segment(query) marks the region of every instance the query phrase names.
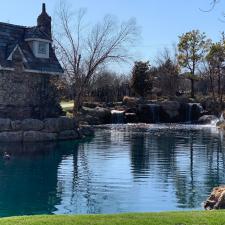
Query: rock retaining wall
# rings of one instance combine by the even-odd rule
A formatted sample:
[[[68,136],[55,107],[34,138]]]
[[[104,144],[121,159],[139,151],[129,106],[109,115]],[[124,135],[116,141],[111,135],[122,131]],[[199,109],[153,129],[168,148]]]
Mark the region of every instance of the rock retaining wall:
[[[0,118],[0,142],[34,142],[49,141],[66,140],[79,139],[87,136],[91,136],[94,134],[93,129],[89,126],[78,127],[76,120],[70,118],[64,117],[57,118],[51,118],[43,120],[34,119],[14,120]]]

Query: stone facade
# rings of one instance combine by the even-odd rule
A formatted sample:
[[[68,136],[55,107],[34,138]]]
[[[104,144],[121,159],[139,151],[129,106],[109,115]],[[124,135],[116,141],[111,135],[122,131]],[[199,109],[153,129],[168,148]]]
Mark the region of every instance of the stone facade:
[[[56,117],[61,114],[61,110],[60,106],[58,102],[56,89],[54,85],[54,81],[58,78],[45,74],[27,73],[16,71],[0,71],[0,118],[22,119],[27,118],[39,118]]]
[[[0,118],[20,119],[29,118],[37,118],[41,119],[51,117],[56,117],[60,115],[62,111],[60,107],[56,92],[56,88],[54,84],[57,77],[63,75],[63,70],[56,56],[52,45],[51,22],[51,17],[47,14],[45,4],[43,4],[41,14],[37,17],[37,26],[29,27],[16,25],[0,22],[0,103]]]

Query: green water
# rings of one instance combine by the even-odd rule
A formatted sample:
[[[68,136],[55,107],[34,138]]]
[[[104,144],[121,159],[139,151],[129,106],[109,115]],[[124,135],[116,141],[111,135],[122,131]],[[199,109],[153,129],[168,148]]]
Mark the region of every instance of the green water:
[[[0,216],[28,215],[37,214],[66,214],[136,212],[195,209],[201,209],[201,205],[213,187],[225,183],[225,145],[222,134],[216,129],[209,126],[173,125],[116,125],[97,128],[95,138],[80,142],[43,143],[39,144],[8,144],[0,145]],[[6,160],[2,157],[5,151],[11,154],[11,160]]]

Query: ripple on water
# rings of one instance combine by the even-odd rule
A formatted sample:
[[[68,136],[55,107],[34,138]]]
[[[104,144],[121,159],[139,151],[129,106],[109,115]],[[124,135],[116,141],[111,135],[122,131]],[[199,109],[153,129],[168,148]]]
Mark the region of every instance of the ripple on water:
[[[225,183],[225,145],[223,137],[215,127],[207,125],[167,124],[152,125],[146,124],[129,124],[127,125],[117,125],[97,126],[95,138],[84,142],[63,142],[48,148],[48,152],[43,146],[35,152],[19,153],[15,148],[0,145],[0,154],[7,150],[12,152],[12,160],[8,161],[0,160],[0,216],[31,214],[52,214],[99,213],[138,212],[172,210],[197,209],[201,208],[201,204],[214,186]]]

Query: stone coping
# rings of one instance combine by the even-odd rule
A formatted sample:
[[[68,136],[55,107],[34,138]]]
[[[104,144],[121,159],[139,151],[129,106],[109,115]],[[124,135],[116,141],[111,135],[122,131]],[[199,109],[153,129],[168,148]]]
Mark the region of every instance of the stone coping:
[[[93,129],[89,126],[85,126],[79,127],[75,119],[71,118],[63,117],[57,118],[48,118],[43,120],[33,119],[15,120],[0,118],[0,142],[39,142],[46,141],[69,140],[73,140],[80,139],[87,136],[92,136],[94,133]]]

